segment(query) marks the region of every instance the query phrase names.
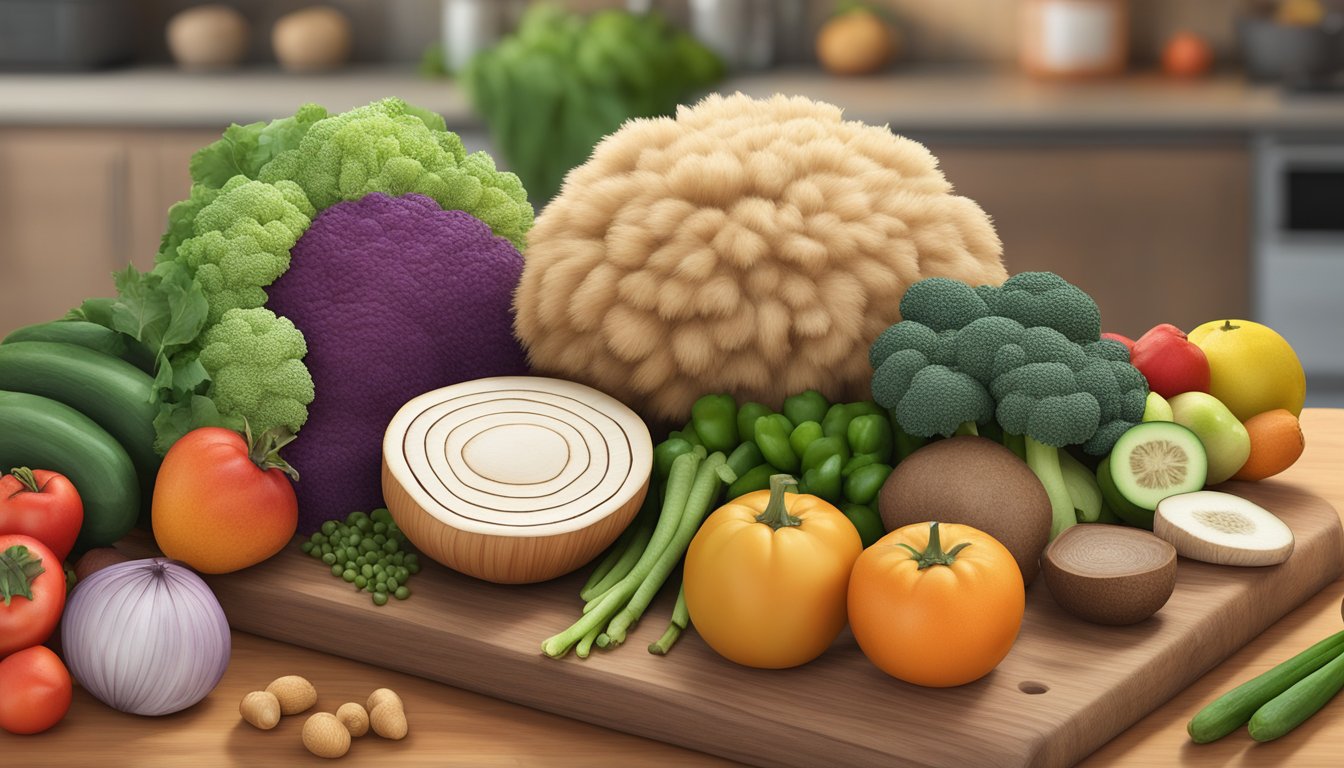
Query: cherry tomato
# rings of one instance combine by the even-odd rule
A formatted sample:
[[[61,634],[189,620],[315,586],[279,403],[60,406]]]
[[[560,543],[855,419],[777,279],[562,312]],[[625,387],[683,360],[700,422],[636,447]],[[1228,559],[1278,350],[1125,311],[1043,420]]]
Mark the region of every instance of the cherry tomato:
[[[0,728],[15,734],[36,734],[49,729],[61,721],[68,711],[72,700],[72,682],[68,671],[56,654],[40,644],[15,653],[0,661]]]
[[[63,560],[69,555],[83,522],[83,507],[81,498],[72,483],[65,476],[49,470],[31,470],[27,468],[17,468],[0,477],[0,533],[32,536],[47,545],[59,559]]]
[[[28,535],[0,535],[0,660],[16,651],[44,643],[57,625],[65,604],[66,594],[66,579],[62,561],[44,544]]]

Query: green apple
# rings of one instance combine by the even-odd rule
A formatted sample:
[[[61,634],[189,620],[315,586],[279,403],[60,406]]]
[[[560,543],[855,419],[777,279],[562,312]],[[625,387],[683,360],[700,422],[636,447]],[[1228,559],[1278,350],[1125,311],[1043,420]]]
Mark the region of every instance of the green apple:
[[[1201,392],[1184,392],[1170,399],[1169,403],[1174,422],[1186,427],[1195,433],[1203,444],[1208,456],[1207,485],[1213,485],[1228,480],[1243,466],[1250,454],[1250,437],[1245,427],[1220,400],[1209,394]]]
[[[1150,391],[1147,397],[1145,409],[1142,419],[1143,422],[1164,421],[1174,421],[1172,408],[1166,398],[1156,392]]]

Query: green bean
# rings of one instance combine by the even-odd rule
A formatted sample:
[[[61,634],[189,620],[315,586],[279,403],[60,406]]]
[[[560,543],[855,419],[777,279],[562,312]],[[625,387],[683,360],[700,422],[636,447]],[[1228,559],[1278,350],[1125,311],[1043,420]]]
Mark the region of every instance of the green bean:
[[[699,468],[689,495],[685,503],[675,535],[651,568],[645,574],[641,583],[625,607],[611,621],[606,631],[616,645],[625,641],[628,628],[640,618],[677,563],[681,560],[693,537],[719,495],[724,481],[718,470],[725,465],[725,457],[720,452],[708,457]]]
[[[659,640],[651,644],[648,648],[650,653],[658,655],[666,655],[682,633],[689,625],[689,616],[685,598],[684,581],[678,590],[678,594],[668,627]]]
[[[554,658],[563,657],[579,641],[593,630],[602,626],[625,605],[671,541],[679,526],[681,516],[702,463],[703,449],[678,456],[673,462],[663,506],[649,543],[637,561],[631,572],[602,596],[595,605],[570,627],[543,642],[542,649],[545,654]],[[723,454],[715,454],[722,463]]]
[[[624,529],[618,538],[607,551],[582,588],[580,592],[581,599],[587,599],[582,596],[587,593],[609,573],[615,565],[628,552],[632,540],[640,523],[646,516],[646,512],[652,505],[651,498],[653,493],[646,493],[641,508],[634,521]]]
[[[579,658],[584,659],[588,658],[593,644],[600,633],[600,628],[594,628],[578,642],[575,649],[575,653]]]
[[[603,577],[580,593],[580,598],[591,602],[627,576],[650,543],[656,521],[657,502],[656,497],[654,502],[646,504],[651,513],[647,515],[641,513],[642,519],[638,519],[631,527],[633,531],[632,537],[621,557]]]

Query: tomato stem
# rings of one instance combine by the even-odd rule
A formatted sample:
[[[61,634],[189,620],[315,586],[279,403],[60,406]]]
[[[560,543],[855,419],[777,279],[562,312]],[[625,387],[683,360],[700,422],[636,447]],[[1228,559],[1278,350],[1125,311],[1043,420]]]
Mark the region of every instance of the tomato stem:
[[[793,527],[801,525],[801,519],[789,514],[785,499],[787,486],[796,488],[797,482],[793,477],[787,474],[775,474],[770,477],[770,498],[765,510],[755,518],[757,522],[768,525],[776,531],[784,527]]]
[[[24,487],[20,492],[28,492],[39,493],[41,490],[36,481],[33,471],[27,467],[11,468],[10,474],[19,480]]]
[[[299,481],[299,473],[279,455],[279,451],[294,440],[296,436],[281,426],[267,430],[260,435],[254,438],[249,424],[244,418],[244,433],[249,449],[249,459],[264,471],[278,469],[295,481]]]
[[[942,548],[939,523],[935,521],[930,524],[930,531],[928,544],[922,553],[909,545],[902,542],[898,545],[908,550],[917,562],[919,571],[935,565],[951,566],[954,562],[957,554],[965,548],[970,546],[971,542],[964,542],[957,545],[945,553]]]
[[[0,594],[5,606],[9,606],[13,597],[18,594],[33,601],[31,588],[32,582],[45,571],[41,558],[35,557],[29,549],[21,544],[10,547],[0,554]]]
[[[1240,326],[1234,325],[1232,324],[1231,320],[1226,320],[1220,330],[1225,331],[1231,331],[1240,328]]]

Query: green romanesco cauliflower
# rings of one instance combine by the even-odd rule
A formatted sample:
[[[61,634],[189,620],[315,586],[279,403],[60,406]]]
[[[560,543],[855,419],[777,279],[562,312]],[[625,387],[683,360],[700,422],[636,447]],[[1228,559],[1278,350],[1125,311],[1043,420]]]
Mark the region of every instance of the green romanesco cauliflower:
[[[468,156],[458,135],[442,130],[442,119],[411,108],[399,99],[386,99],[313,123],[296,147],[280,153],[259,171],[261,181],[294,180],[307,192],[311,201],[320,211],[340,201],[360,199],[373,191],[399,196],[410,193],[426,194],[446,210],[468,211],[491,227],[492,231],[522,249],[534,215],[521,183],[514,174],[499,172],[490,156],[481,152]]]
[[[256,434],[278,426],[296,433],[307,419],[307,407],[314,399],[314,383],[301,358],[308,352],[304,337],[291,321],[263,308],[228,310],[220,321],[204,333],[198,359],[209,374],[212,382],[208,394],[221,413],[243,416]]]
[[[176,246],[176,261],[190,268],[209,302],[208,324],[218,323],[225,313],[234,308],[250,309],[263,306],[267,298],[265,289],[289,268],[291,250],[310,224],[314,211],[300,187],[293,182],[281,181],[271,184],[237,176],[226,183],[218,195],[196,213],[193,224],[196,234]]]

